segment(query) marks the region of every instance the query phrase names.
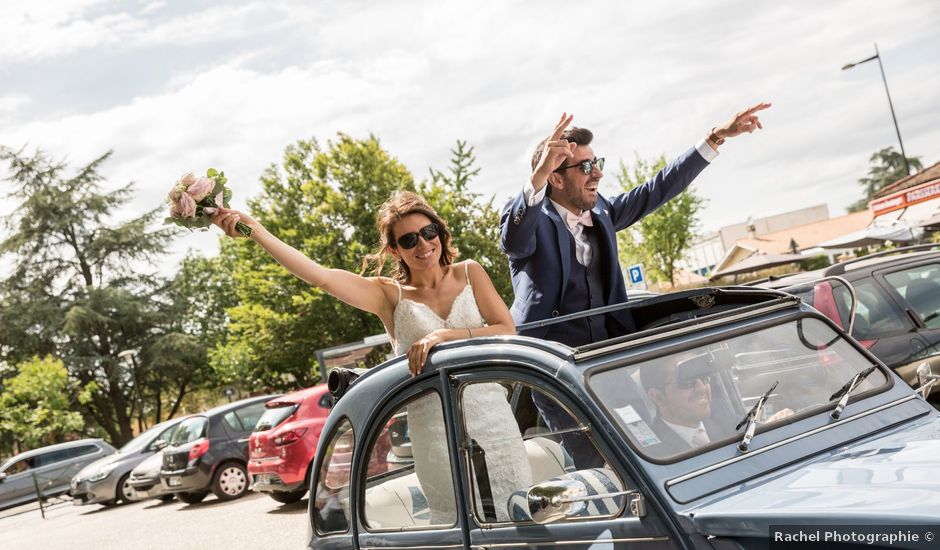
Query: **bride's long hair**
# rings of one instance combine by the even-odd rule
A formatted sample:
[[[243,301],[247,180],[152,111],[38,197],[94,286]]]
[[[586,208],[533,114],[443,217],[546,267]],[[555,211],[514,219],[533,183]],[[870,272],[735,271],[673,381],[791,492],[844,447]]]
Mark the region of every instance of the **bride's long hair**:
[[[393,278],[400,283],[407,283],[410,278],[410,271],[404,260],[395,261],[393,255],[389,252],[390,243],[394,242],[393,228],[396,223],[405,217],[412,214],[422,214],[431,220],[438,228],[438,233],[441,244],[440,266],[444,267],[452,264],[458,255],[458,251],[451,245],[451,234],[446,223],[436,212],[424,198],[417,194],[409,191],[396,191],[389,199],[382,204],[378,212],[377,223],[380,239],[379,246],[375,253],[366,256],[363,260],[360,274],[366,273],[370,263],[375,262],[374,276],[382,276],[386,264],[391,263],[397,264]]]

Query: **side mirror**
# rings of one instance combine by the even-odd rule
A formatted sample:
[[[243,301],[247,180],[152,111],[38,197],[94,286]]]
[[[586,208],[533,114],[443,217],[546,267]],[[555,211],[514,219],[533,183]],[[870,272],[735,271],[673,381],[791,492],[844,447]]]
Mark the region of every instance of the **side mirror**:
[[[587,506],[584,500],[587,496],[587,488],[583,483],[573,480],[556,480],[540,483],[530,488],[526,496],[529,513],[533,521],[539,524],[551,523],[579,513]]]
[[[931,388],[940,380],[940,375],[935,374],[933,373],[929,363],[923,362],[916,368],[917,382],[917,390],[926,400],[931,392]]]
[[[168,444],[169,443],[165,440],[161,439],[156,441],[151,445],[152,450],[159,451],[165,448]]]
[[[7,475],[5,472],[0,472],[0,483],[1,483],[6,479]]]

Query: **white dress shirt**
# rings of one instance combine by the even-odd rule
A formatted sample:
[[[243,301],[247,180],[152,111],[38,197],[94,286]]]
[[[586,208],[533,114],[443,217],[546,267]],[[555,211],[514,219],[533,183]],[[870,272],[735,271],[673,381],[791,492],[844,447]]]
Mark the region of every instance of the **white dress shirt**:
[[[711,442],[702,422],[696,427],[691,427],[674,424],[662,418],[663,423],[679,435],[691,448],[695,448],[706,445]]]

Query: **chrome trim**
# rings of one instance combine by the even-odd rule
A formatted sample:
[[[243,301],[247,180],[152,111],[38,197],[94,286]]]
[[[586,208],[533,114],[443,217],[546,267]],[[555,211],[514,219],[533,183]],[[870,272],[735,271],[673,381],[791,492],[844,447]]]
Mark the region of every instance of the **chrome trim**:
[[[575,361],[580,361],[603,355],[640,346],[652,342],[675,337],[688,333],[694,333],[715,326],[726,325],[738,321],[761,316],[784,309],[792,309],[801,303],[798,299],[797,302],[786,301],[751,311],[704,321],[670,331],[630,340],[622,343],[589,351],[575,353]]]
[[[528,543],[524,542],[516,543],[494,543],[485,545],[486,548],[512,548],[529,547],[534,545],[541,546],[551,546],[582,545],[595,543],[646,542],[662,542],[671,540],[666,536],[653,536],[649,537],[640,537],[597,539],[571,540],[561,541],[540,541],[537,543]],[[480,548],[480,545],[471,545]]]
[[[441,549],[460,548],[464,548],[464,544],[456,544],[452,545],[435,545],[413,546],[383,546],[379,547],[371,546],[361,546],[361,550],[399,550],[422,549]]]
[[[844,424],[901,404],[905,402],[918,399],[918,395],[914,394],[883,405],[862,413],[857,414],[840,421],[833,420],[828,424],[774,443],[761,448],[709,466],[666,481],[665,485],[667,489],[673,485],[686,481],[737,462],[769,451],[790,443]]]

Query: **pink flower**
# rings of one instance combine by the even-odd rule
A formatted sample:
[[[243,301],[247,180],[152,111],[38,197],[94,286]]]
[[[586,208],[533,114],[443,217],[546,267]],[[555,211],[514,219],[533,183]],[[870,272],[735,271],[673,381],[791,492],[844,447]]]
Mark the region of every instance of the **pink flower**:
[[[196,209],[196,203],[190,195],[182,192],[177,200],[171,202],[171,216],[182,218],[191,218],[195,217]]]
[[[191,172],[185,172],[179,179],[177,183],[179,185],[184,189],[188,188],[191,185],[196,182],[197,177]]]
[[[214,186],[214,182],[212,179],[205,177],[196,178],[193,183],[189,184],[186,191],[192,198],[196,202],[203,200],[212,190]]]
[[[224,192],[220,192],[214,197],[214,201],[217,207],[223,207],[224,202]],[[208,215],[214,215],[218,209],[213,207],[205,207],[204,210]]]

